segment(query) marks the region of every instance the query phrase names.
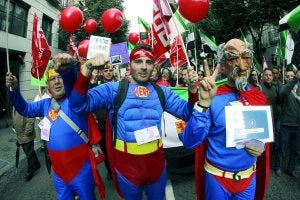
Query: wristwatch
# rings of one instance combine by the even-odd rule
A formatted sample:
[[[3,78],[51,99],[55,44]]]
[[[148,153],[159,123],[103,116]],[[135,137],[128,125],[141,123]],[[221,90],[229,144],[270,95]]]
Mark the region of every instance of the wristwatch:
[[[194,108],[198,111],[203,113],[208,112],[206,111],[210,108],[208,107],[203,106],[198,102],[196,102],[194,106]]]

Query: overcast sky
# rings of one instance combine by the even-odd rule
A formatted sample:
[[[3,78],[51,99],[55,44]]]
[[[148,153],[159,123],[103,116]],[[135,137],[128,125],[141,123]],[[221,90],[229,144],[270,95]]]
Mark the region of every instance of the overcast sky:
[[[138,29],[138,15],[148,23],[152,23],[153,19],[153,0],[124,0],[124,5],[125,9],[124,14],[126,19],[131,21],[129,31],[129,33],[134,32],[139,32]]]

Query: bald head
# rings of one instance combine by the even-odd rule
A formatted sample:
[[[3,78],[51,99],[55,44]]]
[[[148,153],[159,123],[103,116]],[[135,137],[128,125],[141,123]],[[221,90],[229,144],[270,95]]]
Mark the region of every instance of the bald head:
[[[231,39],[224,45],[221,51],[221,62],[221,70],[228,78],[228,85],[232,86],[233,87],[237,87],[238,90],[245,90],[245,88],[247,84],[247,79],[250,73],[249,72],[251,66],[252,60],[252,55],[248,45],[243,41],[239,39]]]
[[[243,41],[239,39],[232,39],[230,40],[225,44],[224,49],[226,51],[237,51],[241,52],[245,51],[249,51],[248,45]]]

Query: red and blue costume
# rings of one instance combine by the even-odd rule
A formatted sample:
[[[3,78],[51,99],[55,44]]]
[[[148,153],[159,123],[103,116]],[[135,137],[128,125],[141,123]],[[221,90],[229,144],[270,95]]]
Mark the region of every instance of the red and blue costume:
[[[166,165],[161,137],[148,143],[138,145],[134,133],[137,130],[141,130],[150,127],[157,126],[160,135],[162,134],[161,125],[161,120],[163,109],[159,100],[158,95],[150,82],[144,85],[131,83],[130,82],[127,95],[125,100],[118,112],[118,122],[116,138],[111,140],[107,146],[113,146],[112,151],[107,153],[114,155],[114,163],[110,163],[111,167],[114,167],[112,171],[117,180],[121,195],[126,199],[142,199],[143,192],[145,190],[148,200],[164,200],[165,196],[165,189],[167,177],[166,172]],[[108,110],[109,126],[113,127],[114,100],[118,92],[119,82],[113,82],[106,83],[88,90],[89,79],[80,73],[76,83],[69,99],[71,106],[75,112],[83,114],[105,108]],[[181,99],[174,93],[166,87],[161,86],[166,100],[165,106],[165,110],[173,115],[186,121],[189,119],[192,113],[192,108],[189,103]],[[74,73],[75,68],[71,68],[62,74],[61,74],[66,88],[70,88],[73,83],[69,81]],[[116,140],[114,145],[112,140]]]
[[[91,200],[96,199],[94,191],[95,187],[95,184],[92,167],[90,159],[90,150],[88,146],[84,141],[51,107],[51,98],[44,99],[36,102],[27,103],[21,95],[18,87],[15,91],[9,92],[9,96],[15,108],[22,116],[29,117],[39,117],[44,116],[51,122],[51,126],[49,140],[47,143],[48,150],[52,164],[53,175],[54,183],[57,194],[57,198],[61,200],[73,200],[76,193],[79,196],[81,200]],[[88,119],[87,115],[78,114],[69,109],[69,102],[65,97],[57,100],[63,112],[73,120],[84,133],[88,134]]]
[[[196,148],[196,158],[195,162],[197,199],[263,199],[264,195],[266,191],[269,178],[269,146],[267,143],[264,154],[257,158],[251,155],[244,149],[226,148],[226,135],[225,112],[225,106],[231,106],[231,102],[239,101],[244,106],[250,106],[267,105],[267,99],[261,92],[254,88],[247,86],[247,91],[239,91],[226,85],[218,87],[217,93],[212,102],[208,111],[203,113],[196,110],[193,111],[193,114],[180,137],[185,147],[190,148]]]

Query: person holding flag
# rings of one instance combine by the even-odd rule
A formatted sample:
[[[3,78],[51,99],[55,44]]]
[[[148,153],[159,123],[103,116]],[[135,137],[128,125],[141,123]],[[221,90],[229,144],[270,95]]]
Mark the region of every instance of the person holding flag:
[[[219,57],[219,63],[213,74],[206,77],[201,81],[200,90],[200,98],[194,107],[193,114],[183,132],[179,136],[186,148],[197,148],[195,165],[197,195],[197,199],[243,199],[247,200],[255,198],[255,192],[257,199],[263,199],[267,186],[269,173],[269,146],[258,142],[245,144],[244,148],[238,149],[234,147],[226,147],[226,127],[225,106],[248,106],[267,105],[267,100],[263,93],[253,87],[249,86],[247,80],[249,75],[252,58],[251,52],[248,46],[242,41],[238,39],[233,39],[228,41],[225,45],[221,45],[218,53]],[[226,84],[222,85],[217,88],[215,81],[218,74],[219,70],[227,76],[228,80]],[[202,146],[198,146],[204,142],[207,146],[205,157],[201,154]],[[257,162],[261,154],[264,163]],[[257,181],[261,181],[264,184],[256,186]],[[204,198],[199,194],[204,195]]]
[[[100,132],[96,132],[96,137],[93,131],[98,130],[96,125],[92,128],[87,125],[93,121],[89,116],[75,113],[69,108],[69,100],[65,97],[69,90],[65,90],[61,76],[54,71],[54,66],[46,70],[47,84],[47,88],[51,97],[34,102],[28,102],[21,96],[20,89],[17,84],[17,79],[9,71],[6,76],[6,86],[9,90],[9,97],[17,112],[23,116],[31,118],[45,116],[40,124],[42,136],[42,139],[46,140],[46,144],[52,165],[52,172],[53,180],[57,195],[57,199],[62,200],[69,199],[73,199],[74,195],[78,195],[81,200],[96,200],[94,191],[96,183],[101,198],[104,199],[104,185],[98,173],[94,159],[91,155],[91,150],[90,146],[98,143],[101,138]],[[53,58],[54,65],[59,65],[70,64],[72,61],[71,56],[67,54],[61,54]],[[62,116],[62,113],[69,117],[69,120],[76,122],[78,128],[77,133],[74,129]],[[79,134],[87,136],[89,142],[87,145],[84,137]],[[54,104],[58,105],[58,111],[54,106]],[[73,62],[74,68],[76,63]]]

